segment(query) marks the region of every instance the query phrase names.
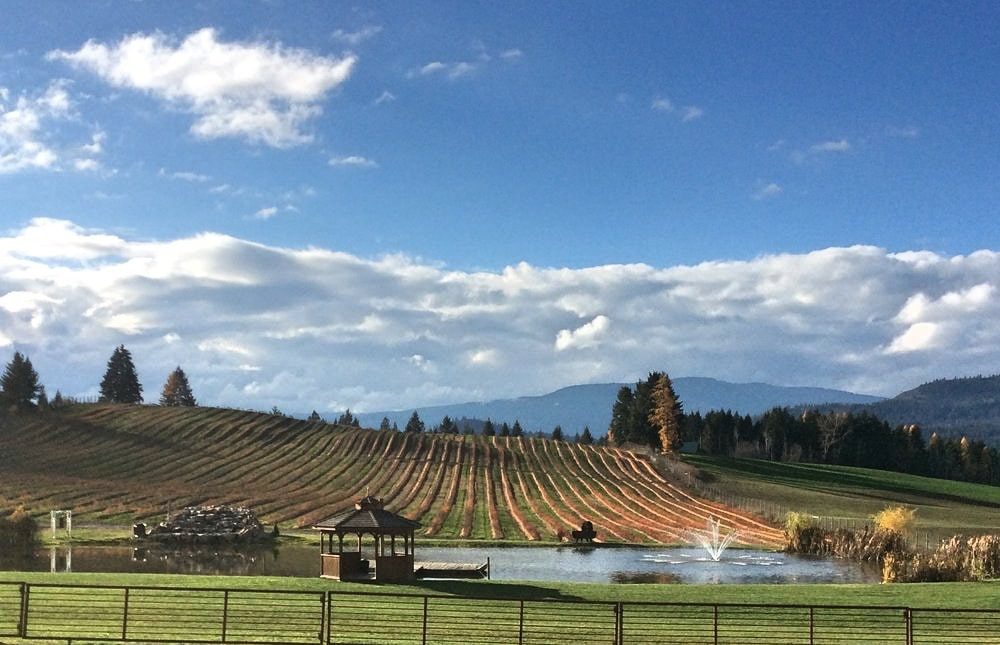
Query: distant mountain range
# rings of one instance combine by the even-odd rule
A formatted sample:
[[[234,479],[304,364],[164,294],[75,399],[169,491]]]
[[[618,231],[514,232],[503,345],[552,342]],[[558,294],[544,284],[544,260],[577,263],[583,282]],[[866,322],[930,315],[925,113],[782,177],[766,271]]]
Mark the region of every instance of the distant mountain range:
[[[525,431],[550,431],[558,424],[570,435],[580,431],[587,425],[596,436],[605,435],[611,416],[611,409],[622,383],[608,383],[570,386],[545,395],[415,408],[421,419],[429,426],[437,424],[446,415],[454,419],[490,419],[497,423],[519,420]],[[686,411],[706,412],[713,409],[730,409],[745,414],[756,415],[776,406],[839,404],[866,404],[880,402],[882,398],[832,389],[804,387],[785,387],[759,383],[732,383],[704,377],[681,377],[673,380],[674,388]],[[377,427],[385,416],[402,430],[414,409],[370,412],[357,415],[363,427]],[[325,415],[328,420],[334,420],[340,412]]]

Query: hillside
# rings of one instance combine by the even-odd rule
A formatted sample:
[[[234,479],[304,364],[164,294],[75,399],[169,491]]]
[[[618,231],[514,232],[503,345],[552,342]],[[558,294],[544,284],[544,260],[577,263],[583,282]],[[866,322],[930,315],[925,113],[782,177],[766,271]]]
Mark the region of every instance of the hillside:
[[[604,541],[668,543],[683,541],[689,528],[701,528],[712,515],[740,529],[747,543],[769,545],[779,543],[782,534],[748,514],[694,497],[660,475],[648,457],[627,451],[524,438],[494,438],[384,432],[313,423],[279,416],[215,408],[171,408],[152,406],[80,405],[61,412],[0,421],[0,509],[24,504],[36,515],[55,508],[70,508],[81,521],[160,520],[165,513],[190,504],[232,504],[252,507],[265,521],[307,526],[340,511],[367,493],[384,497],[388,508],[422,522],[421,535],[443,538],[549,540],[591,519]]]
[[[446,414],[453,419],[467,418],[512,423],[516,418],[527,431],[541,430],[548,432],[556,425],[561,425],[570,435],[588,425],[596,437],[605,434],[611,417],[611,409],[622,383],[609,383],[570,386],[545,395],[415,408],[427,424],[437,424]],[[685,410],[706,412],[713,409],[729,409],[746,414],[756,415],[776,406],[839,403],[859,404],[880,401],[879,397],[823,388],[777,386],[760,383],[732,383],[704,377],[680,377],[672,381]],[[364,426],[377,427],[384,416],[403,428],[413,409],[364,413],[357,415]],[[332,412],[328,418],[337,418]]]
[[[822,410],[841,410],[857,412],[867,411],[893,425],[917,424],[923,429],[925,438],[933,432],[950,437],[966,436],[974,440],[981,440],[995,446],[1000,446],[1000,375],[935,380],[901,393],[893,398],[865,404],[817,406]]]
[[[699,455],[687,455],[684,460],[702,470],[704,483],[695,483],[714,498],[752,508],[757,504],[778,515],[791,510],[837,518],[845,521],[831,526],[853,526],[865,522],[875,513],[890,505],[903,505],[917,510],[916,525],[920,534],[941,537],[961,533],[995,532],[1000,524],[1000,487],[939,479],[872,469],[820,464],[793,463]]]

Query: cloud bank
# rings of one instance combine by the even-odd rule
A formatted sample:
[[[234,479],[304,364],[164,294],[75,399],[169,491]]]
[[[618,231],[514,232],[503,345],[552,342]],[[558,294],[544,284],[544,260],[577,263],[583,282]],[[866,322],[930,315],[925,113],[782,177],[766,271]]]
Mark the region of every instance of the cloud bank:
[[[169,371],[181,364],[203,403],[253,408],[370,410],[539,393],[572,383],[635,380],[658,368],[677,376],[704,375],[730,380],[829,386],[889,395],[936,377],[995,372],[1000,361],[1000,253],[986,250],[952,258],[925,251],[893,253],[869,245],[661,268],[640,264],[600,266],[580,269],[541,268],[522,263],[498,271],[460,272],[395,254],[371,260],[323,248],[288,249],[211,233],[164,241],[132,239],[54,219],[36,219],[19,229],[0,234],[0,344],[6,353],[27,351],[51,393],[95,394],[108,356],[116,345],[124,342],[134,355],[149,400],[155,400]]]

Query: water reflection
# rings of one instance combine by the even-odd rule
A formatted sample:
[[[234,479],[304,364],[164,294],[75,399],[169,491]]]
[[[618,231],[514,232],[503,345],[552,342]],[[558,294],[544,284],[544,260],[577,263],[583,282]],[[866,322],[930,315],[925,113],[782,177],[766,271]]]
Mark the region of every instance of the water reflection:
[[[416,550],[417,561],[484,562],[490,557],[493,580],[502,580],[634,583],[701,583],[878,582],[879,576],[875,569],[846,561],[801,557],[784,554],[730,548],[719,562],[712,561],[699,549],[648,549],[569,546],[549,548],[510,547],[506,548],[422,547],[418,544]],[[0,570],[161,573],[311,577],[319,575],[319,550],[317,546],[295,545],[256,547],[167,547],[151,546],[87,546],[47,548],[35,551],[0,552]]]

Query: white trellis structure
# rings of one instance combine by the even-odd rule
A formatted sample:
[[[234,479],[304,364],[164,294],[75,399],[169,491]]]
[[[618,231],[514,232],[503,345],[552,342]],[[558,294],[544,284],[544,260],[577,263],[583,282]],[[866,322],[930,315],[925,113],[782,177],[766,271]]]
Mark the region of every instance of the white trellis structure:
[[[51,530],[53,539],[57,538],[57,531],[60,529],[65,529],[67,537],[72,538],[72,510],[52,510],[50,513],[50,518]]]

